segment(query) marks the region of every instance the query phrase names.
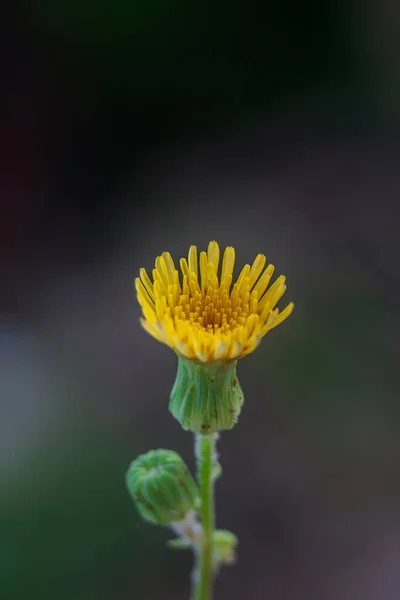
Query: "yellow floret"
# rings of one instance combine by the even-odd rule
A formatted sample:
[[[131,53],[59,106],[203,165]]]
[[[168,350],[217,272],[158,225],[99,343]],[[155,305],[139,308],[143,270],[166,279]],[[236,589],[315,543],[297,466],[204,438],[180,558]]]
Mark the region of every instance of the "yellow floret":
[[[196,245],[189,248],[188,259],[180,259],[181,277],[169,252],[165,252],[156,259],[152,282],[145,269],[140,269],[140,277],[136,279],[137,296],[143,312],[142,325],[155,338],[168,345],[182,356],[205,363],[220,360],[235,360],[255,350],[264,335],[287,318],[293,310],[294,304],[290,302],[281,313],[275,306],[286,290],[285,277],[280,275],[268,290],[268,286],[275,267],[270,264],[265,269],[266,257],[262,254],[257,255],[252,265],[245,265],[232,288],[232,277],[235,261],[235,250],[228,246],[223,255],[220,277],[218,273],[221,252],[216,241],[211,241],[206,252],[201,252],[198,258]]]

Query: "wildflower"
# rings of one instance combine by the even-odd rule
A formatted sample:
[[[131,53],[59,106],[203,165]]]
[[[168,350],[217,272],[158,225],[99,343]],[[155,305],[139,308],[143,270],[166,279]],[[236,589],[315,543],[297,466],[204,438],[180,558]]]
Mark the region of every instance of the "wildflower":
[[[145,269],[140,269],[140,278],[136,279],[138,299],[143,311],[142,325],[152,336],[176,350],[179,355],[205,363],[220,360],[232,360],[247,355],[255,349],[269,330],[277,326],[289,316],[293,308],[292,302],[281,313],[275,306],[286,290],[285,277],[281,275],[271,287],[267,289],[275,267],[270,264],[264,269],[266,257],[260,253],[251,266],[246,263],[231,290],[235,253],[232,247],[226,248],[223,256],[221,273],[218,277],[220,251],[217,242],[212,241],[208,247],[208,252],[201,252],[198,262],[196,245],[190,247],[188,259],[182,258],[180,264],[183,276],[181,281],[170,253],[166,252],[156,258],[152,283]]]
[[[156,258],[151,280],[145,269],[140,269],[140,277],[136,279],[137,296],[143,312],[142,325],[152,336],[174,349],[179,357],[178,375],[171,395],[170,409],[179,420],[184,428],[201,433],[210,433],[233,427],[243,403],[243,394],[236,377],[236,360],[255,350],[267,332],[283,322],[293,310],[293,303],[289,303],[281,313],[276,305],[286,290],[285,277],[281,276],[268,288],[274,269],[273,265],[266,266],[266,256],[258,254],[252,265],[246,263],[232,287],[235,252],[232,247],[227,247],[223,255],[221,270],[219,275],[220,251],[218,243],[213,240],[198,258],[196,245],[190,247],[188,257],[180,259],[181,279],[169,252],[165,252]]]

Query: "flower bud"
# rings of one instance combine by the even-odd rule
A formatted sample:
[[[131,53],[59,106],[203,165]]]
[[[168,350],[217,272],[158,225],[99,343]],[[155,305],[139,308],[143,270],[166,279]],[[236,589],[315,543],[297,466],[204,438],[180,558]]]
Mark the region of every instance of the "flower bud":
[[[188,430],[206,435],[233,428],[238,418],[244,399],[243,393],[236,375],[236,361],[215,361],[207,363],[202,363],[195,360],[178,357],[178,370],[175,382],[171,393],[169,408],[174,417],[179,421],[184,430]]]
[[[216,530],[213,535],[214,549],[214,562],[217,567],[222,564],[229,565],[233,565],[236,560],[236,549],[238,542],[238,537],[228,530]]]
[[[128,490],[131,495],[140,514],[147,521],[161,525],[167,525],[173,522],[182,521],[190,511],[194,509],[198,495],[198,488],[191,474],[179,454],[170,450],[159,449],[150,451],[137,457],[131,464],[126,474],[126,482]]]

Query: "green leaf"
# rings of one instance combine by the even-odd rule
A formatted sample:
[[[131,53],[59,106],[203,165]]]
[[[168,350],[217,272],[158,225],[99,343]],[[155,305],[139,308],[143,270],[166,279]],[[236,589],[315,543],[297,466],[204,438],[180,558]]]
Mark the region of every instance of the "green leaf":
[[[167,542],[167,546],[172,549],[179,550],[183,550],[190,549],[192,545],[191,545],[190,541],[182,538],[174,538],[176,539],[168,540]]]

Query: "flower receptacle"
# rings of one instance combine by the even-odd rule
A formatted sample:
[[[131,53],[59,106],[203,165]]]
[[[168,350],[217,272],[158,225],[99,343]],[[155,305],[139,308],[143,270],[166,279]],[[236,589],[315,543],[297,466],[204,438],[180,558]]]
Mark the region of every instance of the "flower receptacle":
[[[169,408],[174,417],[179,421],[184,430],[189,430],[195,433],[206,435],[233,428],[237,421],[244,401],[244,395],[236,374],[236,367],[237,361],[216,361],[205,363],[179,356],[177,376],[171,393]]]

